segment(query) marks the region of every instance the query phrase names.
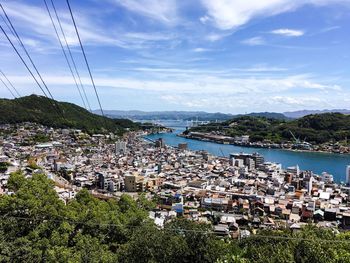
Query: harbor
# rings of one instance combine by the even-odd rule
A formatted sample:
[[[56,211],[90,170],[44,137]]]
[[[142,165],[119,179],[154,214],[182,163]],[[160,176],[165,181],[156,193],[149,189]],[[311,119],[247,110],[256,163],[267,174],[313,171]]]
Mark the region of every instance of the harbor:
[[[170,122],[164,122],[163,125],[174,128],[173,133],[165,133],[149,135],[147,138],[153,139],[164,138],[165,143],[172,146],[176,146],[180,143],[187,143],[190,150],[205,150],[214,155],[227,157],[232,153],[238,153],[243,152],[248,153],[252,153],[256,152],[264,156],[267,161],[281,163],[284,168],[291,166],[299,165],[300,169],[306,170],[310,170],[317,174],[321,174],[323,172],[327,172],[333,175],[335,181],[340,182],[345,181],[346,166],[350,164],[350,156],[345,154],[337,154],[317,152],[294,151],[279,149],[272,149],[231,145],[215,143],[215,142],[202,141],[176,136],[185,130],[186,123],[182,123],[178,121],[174,121]]]

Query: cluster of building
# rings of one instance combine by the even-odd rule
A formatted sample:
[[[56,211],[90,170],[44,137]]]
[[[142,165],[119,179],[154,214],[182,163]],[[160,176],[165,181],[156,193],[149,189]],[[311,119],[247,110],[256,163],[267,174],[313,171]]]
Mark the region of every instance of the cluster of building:
[[[144,192],[150,197],[157,200],[157,209],[150,212],[150,216],[160,228],[171,218],[180,216],[196,221],[213,223],[214,231],[219,235],[236,237],[248,235],[255,229],[264,228],[278,229],[286,227],[296,231],[304,224],[312,222],[322,227],[343,228],[350,228],[350,187],[335,183],[332,176],[326,173],[317,176],[311,171],[301,171],[298,166],[282,169],[280,164],[265,161],[262,155],[240,153],[232,154],[228,157],[215,157],[204,151],[189,151],[186,144],[181,144],[176,147],[167,146],[162,139],[152,141],[144,137],[144,133],[130,132],[123,137],[117,138],[113,134],[103,135],[89,135],[79,130],[65,129],[54,129],[34,124],[28,123],[20,125],[1,125],[0,150],[0,163],[6,164],[4,169],[0,169],[0,194],[11,194],[7,188],[7,181],[11,173],[20,170],[26,177],[38,173],[44,173],[55,182],[55,188],[60,198],[66,202],[73,197],[82,188],[88,188],[94,196],[103,199],[114,198],[126,193],[137,197],[137,193]],[[34,143],[32,138],[43,133],[49,140],[44,143]],[[350,180],[350,165],[347,172]]]
[[[210,132],[196,132],[192,131],[178,135],[187,138],[194,139],[204,141],[209,141],[224,144],[229,144],[248,147],[261,148],[273,148],[278,149],[299,150],[321,152],[328,152],[346,154],[350,153],[350,146],[346,146],[339,143],[326,143],[318,145],[313,145],[309,142],[297,140],[297,139],[293,142],[276,143],[269,141],[251,141],[249,135],[235,136],[233,137],[225,135],[223,132],[216,131]]]

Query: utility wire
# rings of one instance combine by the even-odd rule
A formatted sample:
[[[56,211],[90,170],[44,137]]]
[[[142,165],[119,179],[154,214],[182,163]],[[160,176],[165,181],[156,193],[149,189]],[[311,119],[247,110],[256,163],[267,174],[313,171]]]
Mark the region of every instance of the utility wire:
[[[20,94],[14,85],[12,83],[7,77],[1,69],[0,68],[0,72],[7,81],[8,83],[13,89],[19,98],[20,97],[22,96]]]
[[[66,52],[63,46],[59,35],[55,24],[52,17],[51,13],[46,0],[44,0],[45,6],[49,16],[54,29],[56,35],[63,53],[66,61],[70,70],[71,74],[73,78],[79,94],[84,106],[85,109],[86,107],[86,105],[83,97],[77,82],[75,77],[71,66],[70,63],[66,54]]]
[[[36,72],[45,88],[49,95],[52,100],[54,100],[54,99],[49,89],[43,79],[40,73],[34,63],[32,59],[24,45],[16,30],[13,25],[6,12],[1,3],[0,6],[5,16],[17,38],[17,39],[24,51],[31,63]]]
[[[1,76],[0,75],[0,80],[6,88],[11,94],[16,100],[16,97],[14,93],[12,91],[3,80]]]
[[[0,24],[0,28],[13,48],[31,75],[41,90],[45,96],[47,98],[48,98],[47,94],[46,94],[44,89],[42,87],[37,79],[34,75],[30,68],[29,68],[27,64],[15,46],[9,37],[6,32]],[[55,109],[58,114],[58,115],[62,114],[59,110],[55,102],[56,101],[52,101],[53,104],[52,105],[54,109]],[[64,119],[64,116],[63,117]]]
[[[80,45],[84,58],[86,64],[90,77],[98,102],[101,112],[102,116],[105,117],[100,100],[95,84],[90,68],[82,43],[77,27],[75,21],[71,8],[70,3],[69,5],[69,0],[66,0],[69,10],[73,23],[75,29]]]
[[[31,70],[25,61],[22,56],[17,49],[9,37],[6,32],[0,24],[0,28],[13,48],[21,60],[22,62],[25,66],[35,81],[45,96],[46,98],[47,96],[47,95],[37,79],[36,78]]]
[[[14,36],[15,34],[10,26],[4,17],[4,16],[1,15],[1,17],[3,21],[9,29]]]
[[[1,3],[0,2],[0,6],[6,18],[10,25],[10,26],[15,34],[15,36],[20,44],[31,63],[36,72],[45,88],[49,95],[52,100],[51,102],[56,111],[57,111],[58,115],[61,115],[62,119],[66,120],[63,114],[63,112],[55,100],[46,84],[28,52],[23,43],[12,23]],[[12,46],[20,57],[22,61],[26,66],[26,67],[30,72],[32,76],[43,92],[46,98],[47,97],[48,98],[47,94],[39,83],[30,69],[14,45],[11,40],[8,36],[5,30],[4,30],[1,25],[1,29]]]
[[[85,91],[85,88],[81,80],[81,78],[79,72],[78,72],[76,64],[70,48],[65,34],[59,17],[53,0],[51,0],[51,3],[57,20],[62,34],[67,48],[76,74],[78,78],[80,85],[84,95],[85,100],[87,104],[89,110],[92,111],[90,105],[88,98]]]

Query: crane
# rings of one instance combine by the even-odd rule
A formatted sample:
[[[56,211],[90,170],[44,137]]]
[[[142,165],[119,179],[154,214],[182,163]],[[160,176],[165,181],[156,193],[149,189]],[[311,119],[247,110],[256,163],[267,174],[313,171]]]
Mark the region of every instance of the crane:
[[[288,131],[291,133],[291,134],[296,143],[300,143],[300,140],[296,138],[294,134],[293,134],[291,130]]]

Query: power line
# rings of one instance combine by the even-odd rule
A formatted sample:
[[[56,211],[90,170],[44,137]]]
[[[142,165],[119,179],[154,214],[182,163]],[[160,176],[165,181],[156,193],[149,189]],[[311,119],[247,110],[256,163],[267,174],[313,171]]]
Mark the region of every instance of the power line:
[[[13,48],[21,60],[22,62],[25,66],[35,81],[45,96],[46,98],[47,96],[47,95],[37,79],[36,78],[31,70],[25,61],[22,56],[17,49],[9,37],[6,32],[0,24],[0,28]]]
[[[16,88],[12,83],[7,77],[1,69],[0,68],[0,72],[7,81],[8,83],[13,89],[17,95],[18,97],[22,97],[21,96]]]
[[[81,80],[81,78],[79,72],[78,72],[76,64],[70,48],[65,34],[59,17],[53,0],[51,0],[51,3],[57,20],[62,34],[67,48],[76,74],[78,78],[80,85],[84,95],[85,100],[90,111],[91,113],[91,109],[89,101],[85,91],[85,88]]]
[[[66,120],[61,109],[54,99],[49,89],[43,79],[40,73],[34,63],[17,32],[12,23],[1,3],[0,2],[0,6],[6,18],[10,25],[10,30],[12,27],[12,29],[15,34],[14,36],[16,37],[19,43],[23,49],[40,79],[46,90],[50,96],[52,100],[51,102],[53,106],[59,115],[65,120]],[[13,47],[17,54],[21,59],[30,73],[37,83],[47,99],[48,97],[46,93],[28,66],[25,62],[23,58],[20,54],[2,26],[0,26],[3,32],[10,43],[12,47]],[[8,26],[7,22],[6,25]]]
[[[36,72],[45,88],[49,95],[52,100],[54,100],[54,99],[49,89],[43,79],[40,73],[34,63],[32,59],[24,45],[16,30],[13,25],[6,12],[1,3],[0,6],[5,16],[17,38],[17,39],[24,51],[31,63]]]
[[[1,17],[3,21],[9,29],[14,36],[15,34],[12,29],[9,25],[5,18],[1,15]]]
[[[87,58],[80,37],[75,21],[71,8],[70,3],[69,5],[69,0],[66,0],[69,10],[73,23],[75,29],[79,42],[84,58],[86,64],[90,77],[95,93],[96,96],[99,104],[102,116],[105,117],[100,100],[92,75]]]
[[[30,68],[29,68],[27,64],[15,46],[9,37],[6,32],[0,24],[0,28],[15,51],[21,60],[24,65],[31,75],[41,90],[44,94],[47,99],[48,97],[44,90],[37,79],[36,78]],[[56,111],[59,114],[57,115],[62,115],[63,119],[65,119],[62,113],[59,109],[57,104],[56,104],[54,100],[53,101],[49,101],[51,102],[53,107]]]
[[[11,94],[16,100],[16,97],[12,91],[3,80],[1,76],[0,75],[0,80],[6,88]]]
[[[52,17],[51,13],[47,4],[46,0],[44,0],[45,6],[51,21],[54,28],[55,33],[57,37],[61,48],[67,63],[73,78],[79,94],[85,108],[86,108],[85,102],[82,95],[79,87],[75,77],[72,69],[70,63],[66,54],[66,52],[63,46],[59,35],[55,24]]]

